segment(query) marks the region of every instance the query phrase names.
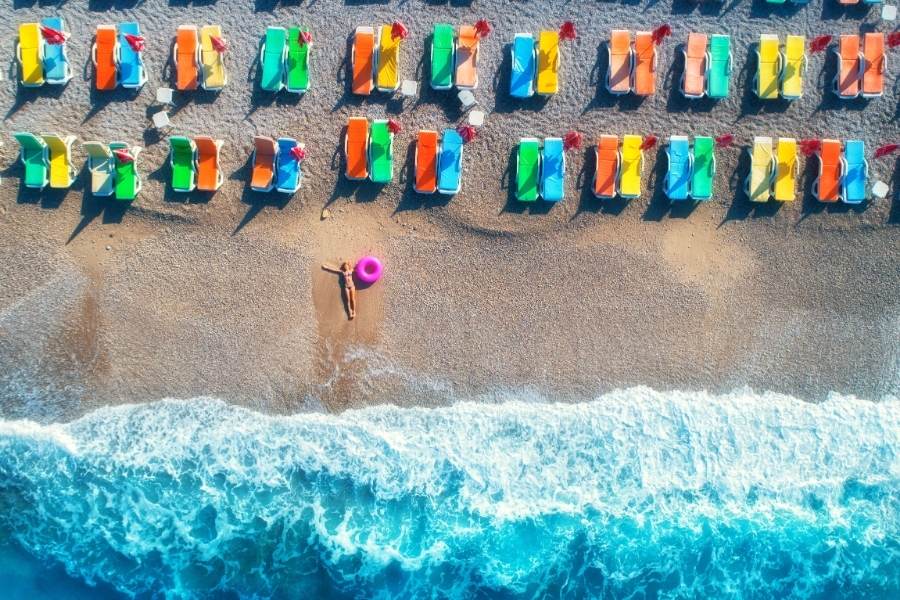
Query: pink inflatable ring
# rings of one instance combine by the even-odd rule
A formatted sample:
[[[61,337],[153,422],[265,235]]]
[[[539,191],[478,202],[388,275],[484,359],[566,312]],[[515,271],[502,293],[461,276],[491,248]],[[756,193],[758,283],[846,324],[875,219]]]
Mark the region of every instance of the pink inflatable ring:
[[[373,284],[379,280],[383,271],[383,265],[378,259],[373,256],[365,256],[358,261],[355,269],[355,273],[359,280],[368,284]]]

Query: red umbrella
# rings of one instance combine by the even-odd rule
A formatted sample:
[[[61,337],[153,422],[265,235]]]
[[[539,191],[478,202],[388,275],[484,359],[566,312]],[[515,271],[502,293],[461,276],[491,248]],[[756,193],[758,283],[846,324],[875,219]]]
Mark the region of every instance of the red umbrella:
[[[806,156],[810,156],[814,154],[820,150],[821,146],[821,141],[817,139],[804,139],[800,141],[800,148],[802,153]]]
[[[577,35],[575,24],[571,21],[565,21],[561,26],[559,30],[559,35],[560,39],[565,40],[574,40]]]
[[[477,132],[474,126],[468,125],[461,125],[457,127],[457,131],[462,138],[465,143],[472,141],[476,136]]]
[[[654,135],[648,135],[644,137],[644,138],[642,143],[640,147],[641,150],[647,150],[652,148],[656,145],[657,141],[657,137]]]
[[[563,139],[564,147],[565,150],[573,149],[577,149],[581,148],[582,144],[582,135],[578,132],[573,130],[566,133]]]
[[[399,134],[402,130],[402,126],[400,122],[395,119],[391,118],[392,119],[388,119],[387,125],[389,130],[392,134]]]
[[[289,150],[292,156],[298,163],[304,160],[306,156],[306,150],[298,145]]]
[[[900,45],[900,31],[896,31],[888,34],[887,39],[887,43],[890,48],[894,48]]]
[[[398,38],[405,39],[408,35],[408,30],[404,24],[400,21],[396,21],[392,24],[391,31],[391,37],[394,39]]]
[[[483,38],[487,37],[492,31],[492,27],[486,19],[480,19],[475,23],[474,27],[479,38]]]
[[[134,157],[126,150],[122,149],[118,149],[113,151],[116,157],[120,162],[125,163],[130,163],[134,162]]]
[[[666,23],[661,25],[657,27],[652,31],[651,36],[656,45],[661,45],[664,39],[672,34],[672,29],[670,25]]]
[[[834,36],[828,35],[821,35],[814,38],[810,41],[810,53],[817,53],[825,50],[832,40]]]
[[[136,52],[140,52],[144,50],[145,44],[144,37],[130,34],[125,34],[126,41],[132,49]]]
[[[874,154],[874,158],[877,159],[894,153],[900,148],[900,144],[892,143],[877,148]]]
[[[729,147],[733,144],[734,140],[734,135],[730,134],[724,134],[715,138],[715,142],[717,147],[725,148]]]
[[[300,38],[301,44],[311,44],[313,40],[312,34],[308,31],[300,32]]]
[[[46,26],[41,26],[40,31],[46,42],[51,45],[61,45],[67,40],[68,34]]]
[[[210,40],[213,47],[216,52],[221,54],[227,51],[227,44],[225,39],[221,37],[215,36],[211,36]]]

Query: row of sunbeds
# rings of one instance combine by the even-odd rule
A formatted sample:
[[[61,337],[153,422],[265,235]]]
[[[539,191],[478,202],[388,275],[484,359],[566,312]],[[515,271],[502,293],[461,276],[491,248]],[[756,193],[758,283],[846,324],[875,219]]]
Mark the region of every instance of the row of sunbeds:
[[[277,92],[283,89],[291,93],[302,94],[310,88],[310,73],[309,66],[312,38],[308,28],[302,27],[268,27],[260,51],[260,86],[264,91]]]

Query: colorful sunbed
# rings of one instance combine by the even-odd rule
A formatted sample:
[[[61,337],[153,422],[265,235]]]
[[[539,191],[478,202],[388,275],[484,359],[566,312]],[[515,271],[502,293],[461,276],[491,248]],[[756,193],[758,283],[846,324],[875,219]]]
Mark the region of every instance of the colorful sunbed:
[[[536,92],[540,95],[551,95],[557,93],[560,87],[558,83],[560,58],[559,39],[559,32],[546,30],[540,33],[538,46],[537,79]]]
[[[707,79],[707,94],[710,98],[723,99],[729,97],[730,83],[733,66],[733,59],[730,46],[730,36],[722,34],[716,34],[709,37],[709,59]]]
[[[173,50],[173,60],[176,72],[176,89],[184,91],[197,89],[199,85],[199,67],[200,45],[198,28],[194,25],[182,25],[177,28],[176,40]]]
[[[430,130],[423,130],[418,133],[414,158],[415,178],[414,188],[417,193],[432,194],[437,190],[437,161],[439,149],[438,132]]]
[[[838,50],[839,69],[835,77],[835,93],[842,99],[852,99],[858,97],[860,90],[861,68],[859,36],[854,34],[841,35]]]
[[[393,139],[394,135],[390,130],[387,119],[379,119],[372,122],[370,130],[369,153],[369,179],[376,183],[388,183],[392,181],[393,175]]]
[[[19,157],[25,169],[23,183],[26,188],[43,189],[49,182],[48,149],[47,144],[38,136],[25,132],[17,132],[12,134],[20,145]]]
[[[540,174],[540,144],[538,138],[521,138],[518,147],[516,162],[516,200],[523,202],[535,202],[539,196],[539,190],[538,186]]]
[[[352,84],[352,93],[359,95],[370,95],[374,87],[373,79],[374,69],[375,41],[375,33],[373,27],[356,27],[351,52]]]
[[[201,83],[203,89],[213,91],[222,89],[227,83],[227,72],[225,64],[225,53],[217,51],[212,38],[223,39],[221,27],[211,25],[202,27],[200,32],[201,48],[200,57],[202,78]]]
[[[638,135],[623,135],[620,157],[619,195],[624,198],[635,198],[641,196],[641,181],[643,162],[642,137]]]
[[[277,192],[292,194],[299,190],[302,179],[302,170],[294,149],[299,147],[298,142],[292,138],[278,138],[277,143],[276,173],[275,180],[275,188]]]
[[[690,33],[686,44],[682,49],[684,60],[684,70],[681,81],[681,89],[684,96],[691,99],[704,97],[706,90],[707,56],[707,35],[698,33]]]
[[[193,139],[197,150],[197,174],[196,189],[205,192],[214,192],[223,184],[224,176],[220,168],[219,161],[220,151],[224,141],[205,136],[198,136]]]
[[[885,42],[884,32],[870,32],[865,34],[863,42],[864,50],[864,57],[861,94],[864,98],[874,98],[883,95],[884,89],[884,76],[886,59],[884,46]]]
[[[514,39],[511,50],[511,68],[510,95],[517,98],[527,98],[533,96],[534,91],[536,68],[536,55],[534,38],[531,34],[523,33],[517,33]]]
[[[76,178],[77,172],[72,160],[71,149],[76,139],[75,135],[61,136],[54,134],[41,134],[41,138],[46,143],[48,151],[49,183],[50,188],[64,189],[69,188]]]
[[[447,90],[453,87],[453,74],[455,59],[455,50],[454,31],[451,25],[443,23],[434,24],[430,56],[430,86],[436,90]]]
[[[288,30],[286,69],[286,91],[293,93],[302,94],[309,90],[310,84],[310,73],[309,66],[311,43],[304,40],[303,33],[309,34],[309,29],[305,27],[293,27]]]
[[[111,196],[114,191],[114,184],[115,165],[112,153],[107,145],[94,141],[84,142],[82,148],[88,156],[87,166],[91,179],[91,192],[94,196],[103,197]]]
[[[619,159],[618,138],[614,135],[601,135],[595,148],[595,169],[593,191],[596,198],[609,199],[616,197],[619,171]]]
[[[363,180],[369,176],[368,165],[369,127],[368,119],[361,117],[351,117],[348,121],[344,147],[346,162],[345,176],[352,180]]]
[[[275,164],[277,152],[277,143],[273,138],[265,136],[255,136],[253,140],[254,147],[251,160],[252,166],[252,170],[250,186],[252,190],[262,192],[268,192],[273,189],[275,182]]]
[[[460,26],[456,50],[455,65],[455,79],[456,87],[461,90],[475,90],[478,86],[478,79],[477,66],[479,47],[479,36],[474,26]]]
[[[51,44],[44,40],[43,45],[43,65],[45,82],[52,85],[61,85],[66,83],[74,76],[68,58],[66,41],[60,44]],[[41,26],[66,34],[66,25],[63,17],[49,17],[41,20]]]
[[[781,80],[781,96],[788,100],[795,100],[801,98],[803,94],[803,78],[807,69],[806,38],[802,35],[787,35],[783,55],[784,59]]]
[[[454,129],[447,128],[443,131],[438,164],[438,192],[442,194],[451,195],[458,193],[461,187],[463,140],[459,133]]]
[[[773,179],[776,173],[777,165],[776,158],[773,149],[773,141],[771,137],[755,136],[752,146],[749,150],[751,159],[750,166],[750,171],[745,181],[745,190],[750,201],[762,203],[770,201]]]
[[[141,37],[141,32],[138,22],[123,22],[118,25],[118,55],[119,85],[128,89],[139,89],[147,82],[147,76],[142,56],[142,51],[136,50],[128,43],[126,36]]]
[[[634,58],[633,81],[632,86],[635,93],[640,96],[648,96],[655,93],[656,85],[657,51],[656,45],[651,32],[640,31],[636,33],[634,45]]]
[[[794,201],[796,194],[796,181],[799,175],[798,145],[794,138],[779,138],[777,143],[776,158],[777,162],[774,186],[774,199],[779,202]]]
[[[20,84],[25,87],[40,87],[45,83],[43,63],[43,45],[38,22],[20,23],[18,30],[18,40],[16,48],[17,57],[20,68]]]
[[[195,162],[197,150],[194,141],[184,136],[171,136],[169,139],[170,147],[171,187],[176,192],[189,192],[194,190],[196,186],[196,175]]]
[[[544,201],[557,202],[564,200],[565,169],[566,165],[564,145],[562,138],[552,137],[544,139],[541,155],[540,194]]]
[[[118,84],[118,35],[115,27],[111,25],[99,25],[96,30],[95,42],[92,46],[92,58],[95,74],[95,86],[97,90],[106,91],[115,89]]]
[[[260,51],[260,59],[261,73],[260,86],[264,91],[279,92],[284,86],[284,74],[287,38],[287,31],[282,27],[267,27],[265,38]]]
[[[773,100],[779,98],[779,83],[782,70],[781,65],[782,57],[780,52],[778,35],[761,34],[756,52],[757,56],[757,71],[755,77],[754,93],[762,100]]]
[[[114,196],[116,200],[133,201],[142,188],[142,179],[137,169],[137,160],[142,148],[135,146],[131,146],[123,142],[110,142],[109,147],[113,154],[115,174],[114,185]],[[117,155],[116,151],[123,151],[131,158],[126,160]]]
[[[393,92],[400,86],[399,67],[400,51],[402,38],[393,36],[392,26],[387,25],[379,27],[378,37],[379,43],[376,55],[376,72],[375,83],[378,90],[384,92]]]
[[[863,140],[847,140],[844,145],[844,170],[842,180],[842,199],[844,203],[857,204],[864,202],[867,198],[868,163],[865,157],[865,149]]]
[[[833,139],[826,139],[821,141],[821,148],[817,154],[819,161],[819,173],[812,186],[813,194],[819,202],[838,202],[841,198],[841,181],[842,177],[841,142]]]
[[[690,196],[691,164],[691,155],[689,141],[686,136],[674,135],[670,137],[666,152],[668,167],[665,183],[665,193],[670,200],[679,201],[687,200]]]
[[[691,152],[691,175],[690,194],[693,199],[703,201],[711,199],[713,195],[716,166],[715,152],[715,142],[712,137],[704,136],[695,136]]]
[[[606,47],[608,55],[608,66],[605,83],[607,90],[611,93],[617,95],[628,94],[631,90],[631,84],[633,64],[634,60],[632,51],[630,31],[626,30],[614,29],[611,34],[610,39]]]

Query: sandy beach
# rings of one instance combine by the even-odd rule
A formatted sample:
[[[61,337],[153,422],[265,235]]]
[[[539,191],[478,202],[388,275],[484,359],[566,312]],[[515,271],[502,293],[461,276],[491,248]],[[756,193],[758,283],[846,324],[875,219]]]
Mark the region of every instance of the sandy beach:
[[[872,161],[873,148],[899,138],[896,60],[889,64],[884,98],[842,103],[827,89],[836,69],[833,54],[813,54],[802,100],[764,105],[752,95],[752,45],[762,33],[836,34],[886,29],[873,8],[853,7],[841,12],[833,0],[815,0],[804,6],[770,6],[759,0],[721,3],[662,2],[358,1],[311,0],[299,3],[69,0],[57,7],[18,0],[2,9],[0,56],[9,66],[1,83],[0,212],[0,407],[5,418],[67,419],[102,405],[175,397],[214,396],[267,412],[336,411],[379,403],[442,405],[464,398],[538,397],[579,401],[619,387],[727,391],[746,386],[820,401],[831,391],[873,399],[900,393],[900,178],[896,156]],[[598,201],[591,194],[591,145],[569,155],[565,202],[521,207],[511,196],[512,156],[519,137],[560,135],[575,128],[589,141],[603,133],[735,135],[739,145],[719,150],[714,201],[688,207],[670,206],[659,183],[666,167],[657,147],[646,154],[642,198],[629,201]],[[483,16],[495,27],[481,47],[477,100],[489,115],[477,139],[465,147],[462,192],[452,198],[414,195],[409,171],[416,131],[453,127],[465,118],[453,93],[428,90],[427,38],[435,22],[472,23]],[[817,163],[808,159],[801,173],[803,196],[792,204],[752,206],[741,190],[748,163],[744,148],[754,135],[864,139],[871,161],[870,179],[890,182],[890,196],[857,207],[821,205],[808,193]],[[170,133],[221,137],[226,182],[216,194],[176,194],[168,188],[167,141],[149,126],[156,87],[171,84],[169,57],[176,28],[181,23],[221,24],[229,44],[229,85],[220,93],[177,93]],[[126,141],[144,146],[139,162],[145,188],[127,211],[90,195],[84,173],[70,190],[34,192],[21,188],[16,142],[8,134],[18,130],[77,134],[81,140]],[[348,94],[346,41],[356,25],[384,25],[398,18],[411,30],[402,50],[401,76],[420,80],[420,96],[403,101],[380,93],[364,100]],[[606,63],[602,45],[612,28],[649,29],[667,21],[675,31],[660,49],[660,90],[645,101],[610,96],[601,85]],[[508,96],[509,44],[516,32],[555,28],[570,18],[580,36],[562,47],[561,92],[551,99],[516,102]],[[60,13],[72,32],[68,51],[77,75],[64,89],[23,90],[14,83],[16,25]],[[149,83],[139,92],[95,93],[90,82],[90,47],[96,25],[136,19],[144,30]],[[266,26],[304,24],[313,30],[312,90],[303,97],[261,92],[254,58]],[[736,68],[729,100],[687,102],[675,90],[681,67],[677,47],[691,31],[731,34]],[[395,180],[388,186],[349,182],[342,177],[342,128],[349,116],[395,117],[404,127],[395,140]],[[254,134],[294,137],[307,145],[303,187],[294,197],[253,192],[248,188],[250,141]],[[360,292],[359,319],[348,323],[342,311],[337,278],[319,265],[372,253],[385,259],[384,280]]]

